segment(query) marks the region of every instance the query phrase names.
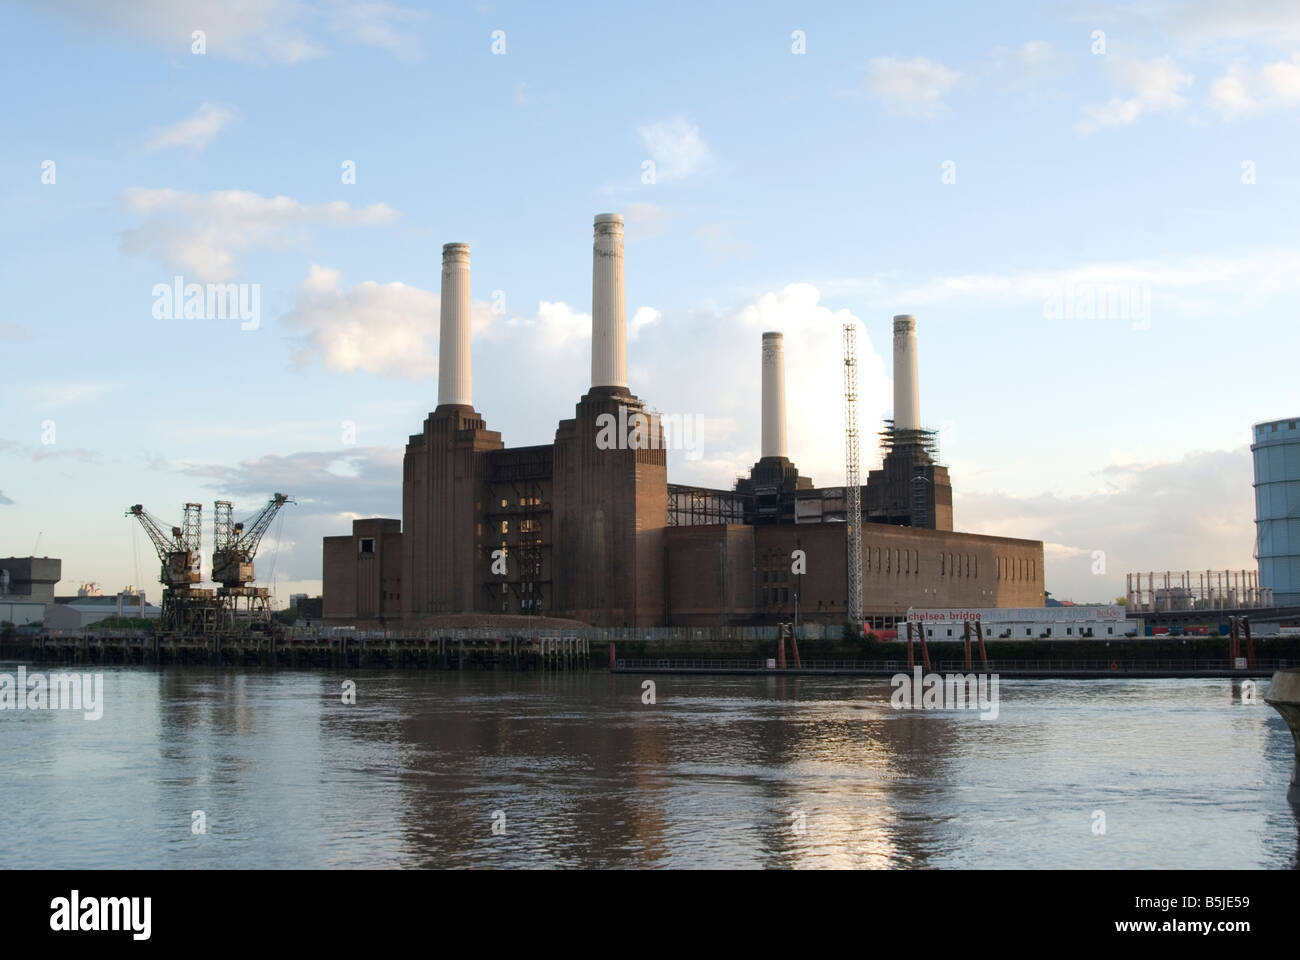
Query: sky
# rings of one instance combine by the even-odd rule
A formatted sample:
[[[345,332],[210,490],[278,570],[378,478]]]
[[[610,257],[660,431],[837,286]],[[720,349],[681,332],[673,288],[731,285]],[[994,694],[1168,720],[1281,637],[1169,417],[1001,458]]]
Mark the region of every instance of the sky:
[[[61,594],[93,581],[107,593],[133,583],[157,597],[157,559],[127,508],[136,503],[174,524],[187,500],[204,503],[209,550],[212,500],[232,499],[237,518],[255,513],[276,490],[295,497],[262,543],[257,578],[279,597],[320,590],[322,536],[348,533],[353,517],[401,515],[401,451],[436,403],[440,245],[472,245],[474,406],[510,446],[548,443],[589,383],[592,218],[606,211],[625,216],[630,389],[656,409],[700,425],[692,449],[669,452],[669,482],[729,487],[760,455],[760,333],[784,332],[791,459],[820,486],[845,480],[842,325],[857,325],[864,472],[878,464],[874,428],[891,413],[892,316],[917,316],[922,422],[936,430],[953,485],[956,530],[1044,540],[1047,589],[1063,600],[1110,602],[1131,570],[1255,568],[1250,424],[1300,414],[1294,375],[1300,262],[1300,8],[1283,0],[960,4],[762,3],[404,3],[351,0],[12,0],[0,9],[6,100],[0,149],[0,279],[9,307],[0,318],[0,554],[62,557]],[[237,284],[245,312],[188,314],[165,293],[180,284]]]

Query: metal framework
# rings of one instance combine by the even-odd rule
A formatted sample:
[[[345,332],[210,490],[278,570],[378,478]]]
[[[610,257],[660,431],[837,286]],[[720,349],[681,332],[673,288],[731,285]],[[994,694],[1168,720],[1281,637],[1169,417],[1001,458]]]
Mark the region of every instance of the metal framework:
[[[293,499],[284,494],[276,492],[272,499],[257,513],[242,522],[233,522],[231,501],[214,501],[214,550],[212,560],[212,579],[221,585],[217,592],[223,627],[233,627],[242,614],[248,621],[269,619],[269,588],[249,586],[255,580],[254,560],[262,539],[279,510]],[[240,610],[241,598],[244,609]]]
[[[485,528],[483,577],[480,586],[492,611],[540,615],[549,611],[552,599],[549,561],[552,506],[550,499],[550,481],[553,461],[551,447],[537,446],[509,451],[509,456],[495,457],[488,485],[488,505],[482,516]],[[491,573],[491,552],[496,549],[504,550],[507,558],[507,573],[504,577]],[[505,533],[500,529],[503,522],[509,526]]]
[[[1219,570],[1130,573],[1126,575],[1126,609],[1130,614],[1273,607],[1274,600],[1271,589],[1259,587],[1257,570]]]
[[[746,497],[733,491],[669,484],[667,492],[668,498],[667,526],[687,526],[717,524],[740,524],[744,522]]]
[[[885,419],[883,428],[877,433],[880,457],[882,461],[896,447],[920,447],[934,463],[940,463],[939,438],[939,431],[923,429],[905,430],[896,428],[892,419]]]
[[[859,435],[857,419],[857,398],[858,378],[856,348],[856,324],[846,323],[843,328],[844,336],[845,449],[846,453],[845,507],[846,511],[847,591],[846,609],[848,620],[856,626],[861,624],[863,619],[861,548],[862,540],[862,522]]]
[[[193,585],[201,581],[201,503],[185,503],[182,525],[164,524],[138,504],[131,506],[124,515],[137,518],[151,540],[161,562],[159,581],[163,585],[162,622],[164,630],[203,632],[211,626],[210,610],[211,590],[196,590]]]

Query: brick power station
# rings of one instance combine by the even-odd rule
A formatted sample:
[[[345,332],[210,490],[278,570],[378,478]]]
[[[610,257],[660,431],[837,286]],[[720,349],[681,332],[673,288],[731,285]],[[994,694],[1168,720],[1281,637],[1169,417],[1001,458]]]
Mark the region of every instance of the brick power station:
[[[323,538],[323,616],[329,622],[412,626],[446,614],[528,614],[616,627],[768,624],[791,619],[798,601],[800,619],[842,624],[847,616],[845,488],[816,488],[787,456],[783,335],[765,332],[762,342],[762,457],[729,491],[668,483],[663,425],[627,387],[622,217],[604,213],[595,218],[591,385],[548,445],[509,448],[472,407],[469,248],[465,243],[443,246],[438,405],[407,444],[404,458],[402,519],[356,519],[351,535]],[[890,627],[912,607],[1023,607],[1044,605],[1043,544],[1037,541],[954,532],[949,471],[934,460],[934,437],[920,425],[915,319],[900,315],[894,322],[894,417],[880,434],[887,455],[862,488],[862,592],[865,620],[870,626]],[[806,574],[791,572],[795,549],[806,555]]]

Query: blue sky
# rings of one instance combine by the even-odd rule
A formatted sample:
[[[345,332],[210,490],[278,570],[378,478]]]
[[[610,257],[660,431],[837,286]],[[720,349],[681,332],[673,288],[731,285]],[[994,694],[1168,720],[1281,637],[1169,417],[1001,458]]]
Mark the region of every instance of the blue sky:
[[[0,276],[10,305],[0,323],[0,553],[62,556],[66,592],[82,580],[158,590],[152,553],[121,513],[135,501],[173,521],[186,500],[232,499],[243,516],[279,489],[299,497],[258,561],[281,595],[319,589],[321,535],[347,532],[351,516],[400,515],[400,449],[436,401],[437,293],[441,244],[470,242],[476,310],[474,405],[510,444],[546,443],[588,383],[592,216],[610,210],[626,215],[630,386],[659,409],[704,419],[699,456],[670,456],[670,480],[724,486],[758,457],[759,334],[785,331],[792,459],[820,485],[843,482],[840,324],[858,321],[864,424],[889,415],[891,316],[918,317],[922,419],[937,430],[954,481],[957,529],[1044,539],[1049,590],[1084,601],[1114,598],[1127,570],[1254,566],[1249,424],[1300,412],[1294,380],[1300,177],[1300,11],[1284,2],[906,4],[611,4],[267,2],[48,2],[0,10],[8,104],[0,153]],[[257,285],[260,320],[156,318],[154,286],[185,281]]]

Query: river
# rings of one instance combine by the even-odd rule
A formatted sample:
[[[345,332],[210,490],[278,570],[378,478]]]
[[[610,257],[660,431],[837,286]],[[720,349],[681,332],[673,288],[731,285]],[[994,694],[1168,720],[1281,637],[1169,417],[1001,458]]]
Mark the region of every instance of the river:
[[[103,717],[92,721],[73,711],[0,710],[0,867],[117,868],[595,867],[996,868],[1295,868],[1300,828],[1284,797],[1292,766],[1292,738],[1277,713],[1261,701],[1243,704],[1241,680],[1003,680],[996,720],[970,710],[893,710],[888,681],[846,678],[655,677],[653,704],[636,675],[244,669],[103,667]],[[343,703],[344,680],[356,682],[356,704]]]

